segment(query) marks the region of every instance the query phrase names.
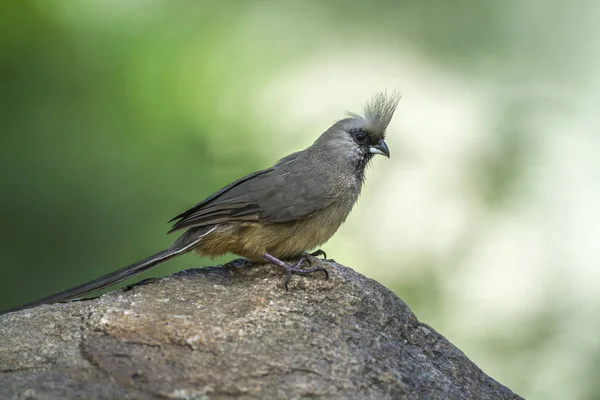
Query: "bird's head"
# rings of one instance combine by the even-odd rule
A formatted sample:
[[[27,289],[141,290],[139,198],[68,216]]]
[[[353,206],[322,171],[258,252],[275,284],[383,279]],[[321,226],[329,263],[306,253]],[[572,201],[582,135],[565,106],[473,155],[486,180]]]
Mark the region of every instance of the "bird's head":
[[[369,100],[365,106],[362,114],[354,113],[348,113],[348,117],[337,122],[320,136],[313,146],[327,152],[335,159],[351,166],[362,176],[363,171],[373,156],[377,154],[384,155],[389,158],[390,152],[384,139],[386,130],[392,118],[401,95],[395,90],[390,96],[385,93],[378,93]]]

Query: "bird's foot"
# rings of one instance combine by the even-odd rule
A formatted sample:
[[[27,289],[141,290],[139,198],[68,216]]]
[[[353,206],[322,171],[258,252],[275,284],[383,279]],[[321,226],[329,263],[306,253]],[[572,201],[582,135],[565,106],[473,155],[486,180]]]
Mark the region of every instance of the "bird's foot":
[[[309,256],[316,257],[322,256],[324,258],[322,259],[327,259],[327,257],[326,252],[320,249],[317,250],[311,253],[308,253]]]
[[[307,275],[312,273],[321,271],[325,273],[326,281],[329,277],[328,271],[324,267],[318,266],[306,269],[301,268],[302,264],[308,260],[303,256],[295,265],[288,264],[267,253],[265,253],[264,257],[267,262],[277,265],[284,269],[285,273],[284,284],[285,289],[289,291],[288,284],[291,278],[292,274],[301,275]]]
[[[322,255],[322,260],[332,261],[335,262],[335,260],[327,258],[327,254],[323,250],[319,249],[311,253],[304,253],[307,258],[308,261],[312,266],[313,258],[317,258]]]

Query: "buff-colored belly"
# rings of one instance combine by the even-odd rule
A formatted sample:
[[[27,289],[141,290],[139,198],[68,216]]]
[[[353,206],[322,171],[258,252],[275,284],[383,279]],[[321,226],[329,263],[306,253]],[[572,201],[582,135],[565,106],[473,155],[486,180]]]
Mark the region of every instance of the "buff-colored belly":
[[[330,239],[347,217],[348,213],[334,210],[328,210],[316,216],[292,222],[267,224],[255,223],[232,223],[220,226],[199,243],[196,250],[200,254],[213,257],[229,253],[233,253],[252,260],[261,260],[266,252],[280,259],[287,259],[294,258],[309,250],[316,248]]]

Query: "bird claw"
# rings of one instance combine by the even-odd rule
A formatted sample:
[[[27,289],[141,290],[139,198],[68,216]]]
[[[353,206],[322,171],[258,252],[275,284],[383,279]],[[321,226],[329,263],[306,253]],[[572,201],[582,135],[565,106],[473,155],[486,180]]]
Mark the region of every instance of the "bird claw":
[[[310,256],[315,257],[323,256],[323,259],[327,259],[327,257],[326,252],[320,249],[317,250],[311,253],[309,253]]]
[[[289,291],[288,284],[293,274],[300,275],[307,275],[312,273],[321,271],[325,273],[326,281],[329,277],[329,274],[326,268],[319,266],[308,268],[306,269],[300,268],[305,261],[310,263],[306,257],[302,257],[295,265],[291,265],[284,262],[268,254],[265,254],[265,259],[269,262],[277,265],[284,269],[285,273],[284,282],[285,291]]]
[[[286,274],[284,280],[284,286],[286,289],[286,291],[289,290],[288,285],[289,281],[291,278],[292,274],[301,275],[307,275],[312,273],[321,271],[325,273],[325,279],[328,280],[329,276],[327,269],[321,266],[312,267],[307,269],[301,268],[302,264],[308,260],[303,257],[293,266],[288,265],[282,266]]]
[[[317,257],[321,256],[324,257],[320,260],[325,260],[327,261],[334,262],[336,261],[332,259],[328,259],[327,256],[326,252],[320,249],[317,250],[311,253],[305,253],[305,257],[306,257],[308,262],[312,265],[315,258],[320,259]]]

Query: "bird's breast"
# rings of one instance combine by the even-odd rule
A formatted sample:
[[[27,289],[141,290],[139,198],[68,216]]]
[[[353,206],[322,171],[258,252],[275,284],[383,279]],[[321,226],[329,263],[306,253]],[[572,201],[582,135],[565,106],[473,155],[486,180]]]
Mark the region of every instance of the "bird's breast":
[[[262,260],[265,252],[281,259],[288,259],[295,258],[309,250],[316,248],[330,239],[346,219],[353,205],[335,203],[306,218],[284,223],[270,223],[236,222],[222,225],[202,241],[196,249],[201,255],[218,256],[228,253],[233,253],[252,260]]]

